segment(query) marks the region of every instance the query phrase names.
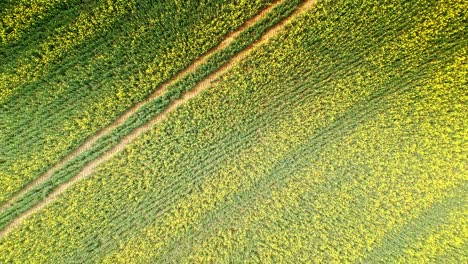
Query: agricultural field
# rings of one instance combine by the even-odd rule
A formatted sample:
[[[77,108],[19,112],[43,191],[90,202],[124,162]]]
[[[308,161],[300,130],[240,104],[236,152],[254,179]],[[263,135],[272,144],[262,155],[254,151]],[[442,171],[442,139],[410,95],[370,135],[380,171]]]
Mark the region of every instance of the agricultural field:
[[[468,262],[467,149],[468,51],[466,1],[369,0],[199,1],[34,1],[11,0],[0,3],[0,56],[0,263],[464,263]]]
[[[162,4],[152,4],[145,1],[126,1],[90,1],[83,4],[79,1],[56,4],[57,14],[41,14],[45,18],[30,26],[33,33],[28,35],[24,24],[17,20],[14,11],[25,3],[5,7],[2,13],[14,12],[3,18],[4,30],[9,33],[2,40],[2,53],[5,61],[0,67],[0,94],[2,129],[0,145],[2,159],[0,166],[2,181],[0,185],[0,202],[4,202],[28,183],[38,177],[69,152],[76,148],[88,137],[108,125],[133,104],[145,98],[162,83],[187,66],[199,56],[218,44],[226,34],[234,30],[271,1],[267,0],[241,1],[236,5],[223,1],[180,2],[166,1]],[[29,5],[29,9],[22,12],[36,12],[43,5],[51,5],[51,2],[37,3],[38,7]],[[26,39],[16,43],[21,36]]]

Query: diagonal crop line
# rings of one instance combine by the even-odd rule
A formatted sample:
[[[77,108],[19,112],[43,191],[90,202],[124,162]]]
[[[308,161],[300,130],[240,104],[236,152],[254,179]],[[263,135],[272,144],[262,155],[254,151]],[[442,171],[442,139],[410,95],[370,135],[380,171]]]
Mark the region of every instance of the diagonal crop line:
[[[259,21],[264,17],[276,6],[285,0],[277,0],[271,4],[245,23],[232,33],[228,34],[225,38],[217,47],[213,48],[196,60],[183,70],[164,83],[157,89],[150,94],[146,99],[137,103],[127,110],[110,125],[102,129],[88,139],[80,146],[76,149],[68,154],[61,160],[40,176],[31,182],[0,206],[0,213],[16,202],[18,199],[38,185],[44,182],[67,163],[77,156],[89,149],[101,138],[122,124],[134,114],[143,106],[149,102],[163,95],[168,89],[173,84],[183,77],[192,72],[208,60],[207,59],[215,53],[227,47],[246,29]]]
[[[112,131],[98,139],[92,147],[74,158],[57,171],[48,179],[44,182],[37,185],[30,191],[20,198],[11,206],[2,212],[0,212],[0,231],[17,217],[44,199],[57,187],[65,183],[79,173],[90,162],[98,158],[117,144],[134,129],[148,122],[156,115],[162,113],[165,109],[169,107],[171,102],[181,97],[181,94],[194,88],[196,84],[204,79],[210,74],[228,62],[232,57],[252,44],[260,38],[264,33],[291,14],[300,4],[302,0],[294,0],[292,1],[285,1],[278,5],[259,22],[244,31],[226,48],[221,51],[215,53],[208,58],[207,62],[203,64],[194,71],[181,78],[174,84],[169,87],[166,93],[142,106],[135,114],[131,116],[122,124]]]
[[[169,103],[169,106],[149,121],[134,129],[124,137],[114,146],[95,159],[89,162],[74,176],[50,192],[46,198],[35,204],[31,207],[21,212],[0,231],[0,238],[5,236],[14,228],[20,225],[22,221],[53,202],[56,198],[68,189],[72,185],[84,178],[90,176],[98,166],[107,161],[138,137],[151,129],[177,108],[182,105],[208,88],[210,84],[219,78],[235,65],[245,58],[257,47],[265,43],[283,29],[296,16],[307,11],[313,7],[317,0],[304,0],[293,12],[289,14],[276,24],[267,30],[262,36],[233,56],[223,65],[215,70],[195,85],[192,89],[185,92],[178,98]],[[174,77],[167,83],[162,86],[145,100],[137,104],[128,110],[110,126],[104,129],[90,139],[79,148],[70,154],[63,160],[57,164],[41,177],[34,181],[36,184],[28,186],[20,192],[23,195],[36,186],[44,182],[69,161],[80,154],[91,148],[94,143],[101,137],[109,133],[112,129],[117,128],[134,114],[147,103],[161,96],[179,79],[195,70],[205,62],[215,53],[230,45],[241,33],[251,25],[263,19],[273,8],[286,0],[278,1],[266,8],[257,15],[231,34],[214,50],[210,51]],[[2,206],[2,210],[6,209],[14,203],[12,198],[6,206]],[[22,195],[15,195],[15,200],[19,199]]]

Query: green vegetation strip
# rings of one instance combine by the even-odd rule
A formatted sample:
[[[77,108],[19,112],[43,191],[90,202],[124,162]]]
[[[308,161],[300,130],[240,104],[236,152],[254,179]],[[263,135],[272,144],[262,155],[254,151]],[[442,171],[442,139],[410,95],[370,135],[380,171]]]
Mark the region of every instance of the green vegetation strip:
[[[229,46],[222,50],[213,54],[206,62],[198,67],[194,72],[189,74],[170,86],[165,94],[141,107],[138,111],[117,128],[102,137],[88,150],[76,157],[55,173],[46,181],[32,189],[3,212],[0,215],[0,229],[6,226],[19,215],[44,199],[58,186],[62,184],[80,172],[86,164],[102,155],[120,142],[120,140],[136,128],[146,123],[169,107],[172,101],[180,98],[183,93],[191,90],[195,85],[224,64],[235,55],[253,43],[263,35],[267,30],[292,13],[301,2],[300,0],[296,0],[283,3],[273,9],[264,19],[248,28],[237,37]]]

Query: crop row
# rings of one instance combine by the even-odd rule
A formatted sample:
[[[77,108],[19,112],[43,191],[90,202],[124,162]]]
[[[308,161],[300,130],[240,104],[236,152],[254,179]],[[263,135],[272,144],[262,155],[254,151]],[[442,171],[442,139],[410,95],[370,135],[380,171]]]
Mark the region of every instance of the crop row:
[[[180,98],[182,94],[191,90],[195,85],[224,64],[236,54],[250,45],[261,36],[271,27],[290,14],[300,2],[299,0],[281,4],[276,7],[264,18],[259,22],[248,28],[237,37],[229,46],[222,50],[211,55],[205,63],[201,65],[192,73],[185,76],[169,87],[167,92],[161,96],[149,102],[142,107],[134,114],[128,118],[125,122],[109,133],[98,139],[96,143],[88,150],[79,155],[51,176],[48,180],[33,188],[0,215],[0,227],[4,227],[19,215],[44,199],[58,186],[69,180],[81,171],[85,165],[101,156],[117,144],[127,135],[136,128],[148,122],[169,107],[172,102]]]
[[[44,69],[50,68],[51,64],[67,54],[66,53],[77,46],[82,44],[95,34],[107,30],[124,15],[130,13],[135,2],[109,1],[106,2],[98,1],[80,6],[74,5],[71,9],[65,11],[72,19],[65,17],[59,13],[55,16],[64,21],[50,21],[52,28],[46,28],[46,33],[38,32],[33,32],[31,37],[27,39],[23,39],[24,43],[17,45],[8,45],[2,47],[2,51],[5,55],[6,60],[1,64],[1,91],[0,102],[5,102],[10,97],[17,98],[15,91],[21,90],[22,86],[42,76]],[[29,12],[25,12],[20,14],[16,20],[19,22],[21,17],[27,17]],[[34,8],[34,5],[41,5],[38,3],[33,4],[32,12],[39,10]],[[19,2],[17,6],[23,5]],[[82,12],[80,8],[87,11]],[[34,44],[34,46],[26,45],[28,44]]]
[[[223,2],[208,1],[197,4],[185,4],[179,7],[173,3],[150,4],[139,6],[140,13],[127,20],[122,20],[120,25],[101,34],[96,34],[94,39],[87,39],[86,44],[79,47],[69,56],[46,66],[41,61],[36,64],[47,70],[44,75],[33,77],[34,81],[18,88],[17,93],[9,97],[6,103],[2,105],[2,132],[0,138],[2,157],[0,172],[0,201],[4,201],[28,183],[33,180],[99,130],[109,124],[134,103],[142,100],[160,85],[189,64],[200,55],[220,42],[222,37],[266,5],[270,1],[244,2],[237,7]],[[204,10],[208,13],[199,12],[195,17],[190,13],[199,9]],[[52,52],[62,52],[59,47]],[[89,31],[93,27],[86,27]]]
[[[455,262],[464,262],[464,232],[464,204],[459,202],[465,192],[464,174],[466,170],[464,146],[466,113],[463,108],[467,71],[462,14],[467,4],[454,1],[367,1],[357,6],[354,1],[323,1],[313,10],[296,20],[283,32],[266,44],[258,47],[251,55],[215,82],[204,92],[181,107],[102,166],[89,178],[78,183],[49,207],[39,212],[0,241],[0,252],[7,252],[0,261],[46,260],[60,262],[72,259],[79,262],[103,261],[108,263],[149,262],[311,262],[389,262],[397,260],[416,263],[440,258]]]
[[[63,1],[53,0],[55,1],[46,0],[44,1],[37,1],[33,4],[28,1],[15,1],[15,3],[7,3],[7,1],[0,2],[0,26],[0,44],[4,46],[11,45],[27,33],[30,33],[29,29],[41,22],[51,13],[56,10],[60,10],[67,1]]]
[[[296,38],[296,47],[284,40],[269,44],[271,49],[252,57],[254,74],[246,73],[247,63],[228,76],[224,87],[215,86],[211,95],[202,100],[190,110],[205,109],[199,106],[218,100],[214,93],[226,92],[233,96],[232,106],[240,103],[238,97],[251,93],[260,93],[265,96],[274,95],[270,102],[281,101],[288,110],[277,107],[276,119],[270,116],[268,130],[259,123],[246,123],[259,135],[244,151],[229,152],[229,146],[219,146],[221,153],[200,154],[199,162],[208,157],[208,164],[199,165],[203,172],[199,172],[179,161],[178,165],[189,171],[184,179],[172,170],[167,175],[167,181],[160,180],[154,187],[171,186],[167,190],[151,199],[154,191],[139,198],[144,201],[136,209],[126,204],[119,204],[135,211],[136,218],[120,217],[117,222],[151,223],[132,238],[106,258],[107,262],[146,261],[162,263],[175,259],[182,263],[205,262],[306,262],[311,260],[329,262],[357,262],[370,254],[366,261],[379,260],[427,261],[437,257],[463,263],[463,234],[454,230],[460,229],[465,221],[455,221],[464,212],[460,203],[452,203],[463,196],[463,134],[463,111],[453,111],[463,104],[459,98],[463,93],[463,48],[460,34],[455,42],[425,45],[424,33],[420,38],[406,38],[429,29],[417,23],[415,30],[403,35],[402,52],[390,60],[404,58],[409,48],[420,47],[423,51],[414,60],[396,64],[387,62],[379,67],[370,58],[386,59],[385,48],[395,44],[388,41],[379,49],[364,50],[360,63],[345,64],[351,73],[347,78],[336,74],[341,63],[334,63],[329,82],[301,83],[299,87],[286,87],[295,77],[293,72],[284,72],[273,82],[271,76],[277,74],[274,65],[283,70],[290,66],[309,74],[303,64],[295,64],[293,58],[300,54],[299,60],[304,60],[318,50],[307,53],[299,47],[301,39]],[[413,221],[423,231],[416,235],[412,230],[398,235],[422,241],[420,245],[408,243],[396,248],[386,244],[382,246],[379,241]],[[451,225],[438,224],[449,219],[444,216],[431,223],[433,229],[427,229],[419,220],[420,214],[433,214],[434,206],[448,208]],[[121,160],[142,164],[146,150],[157,148],[157,132],[144,147],[134,148],[140,155]],[[275,92],[275,88],[291,95],[302,88],[302,108]],[[433,39],[440,37],[442,32],[455,32],[462,24],[460,20],[447,27],[439,29]],[[119,179],[117,163],[96,177],[111,175]],[[240,104],[235,113],[244,117],[245,112],[256,113],[253,107]],[[151,155],[155,176],[164,177],[160,164]],[[217,154],[224,164],[213,170],[210,165]],[[436,11],[445,9],[438,6],[428,11],[421,7],[418,12],[433,12],[434,17],[442,18]],[[445,242],[442,246],[427,242],[431,236]],[[302,30],[313,19],[309,17],[296,27]],[[248,140],[237,132],[232,132],[239,142]],[[258,104],[261,96],[247,100],[251,104]],[[141,175],[141,170],[134,169],[127,175]],[[289,53],[278,47],[287,47],[297,51]],[[342,117],[339,112],[344,107],[350,107]],[[282,123],[277,123],[277,117],[286,114]],[[324,55],[321,60],[312,60],[318,64],[327,61]],[[382,247],[388,247],[379,254],[371,255]],[[245,92],[224,91],[234,87]],[[218,104],[215,110],[229,112]],[[263,82],[246,81],[264,77]],[[209,118],[211,113],[203,112],[203,118]],[[228,124],[242,131],[235,122]],[[187,136],[196,144],[195,135]],[[324,130],[313,131],[318,124]],[[231,114],[226,119],[237,119]],[[323,95],[329,89],[329,98]],[[275,56],[266,55],[274,50]],[[256,89],[266,89],[263,94]],[[331,43],[323,41],[327,48]],[[310,90],[318,90],[318,96]],[[226,120],[210,120],[222,123]],[[436,252],[431,246],[439,247]],[[319,71],[318,76],[327,72]]]

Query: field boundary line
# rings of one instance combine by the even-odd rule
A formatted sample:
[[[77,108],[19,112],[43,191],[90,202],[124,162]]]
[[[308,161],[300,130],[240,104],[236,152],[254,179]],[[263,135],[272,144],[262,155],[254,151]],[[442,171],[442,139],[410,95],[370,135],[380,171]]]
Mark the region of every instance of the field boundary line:
[[[71,186],[92,174],[97,167],[110,159],[116,154],[123,150],[125,147],[142,134],[150,130],[158,123],[165,119],[166,116],[182,105],[208,88],[210,84],[219,78],[235,65],[248,56],[255,48],[266,43],[280,31],[295,17],[311,9],[318,0],[304,0],[297,8],[294,12],[269,29],[256,41],[235,55],[226,63],[217,69],[200,82],[191,90],[183,94],[180,98],[173,101],[168,108],[153,118],[148,122],[133,130],[128,134],[117,144],[98,158],[87,163],[80,172],[69,180],[55,189],[43,200],[22,213],[0,231],[0,238],[4,237],[12,230],[17,227],[27,218],[51,203]],[[276,2],[259,13],[256,17],[263,15],[254,21],[259,20],[269,12],[264,10],[270,10],[283,1],[274,1]],[[230,44],[238,34],[237,34],[225,44],[221,43],[220,46],[224,47]],[[193,69],[202,64],[205,59],[209,57],[209,56],[203,56],[199,63]],[[241,28],[245,29],[249,27],[251,23],[247,25],[247,21]],[[155,98],[163,93],[155,91]],[[188,69],[182,72],[191,72]],[[143,101],[145,102],[150,101],[151,99]],[[131,112],[127,117],[131,116]]]
[[[235,39],[238,36],[249,27],[262,19],[274,8],[286,0],[276,0],[256,14],[250,19],[246,21],[238,28],[226,36],[221,43],[208,51],[185,68],[165,82],[164,82],[147,97],[143,100],[133,105],[109,125],[99,130],[96,134],[92,135],[73,151],[67,154],[57,163],[50,168],[43,174],[32,181],[6,201],[0,206],[0,212],[4,211],[15,203],[19,199],[39,184],[43,183],[66,164],[82,153],[89,149],[101,138],[122,124],[146,104],[151,101],[161,96],[167,91],[169,87],[188,74],[195,71],[198,67],[207,61],[210,56],[230,45]]]

